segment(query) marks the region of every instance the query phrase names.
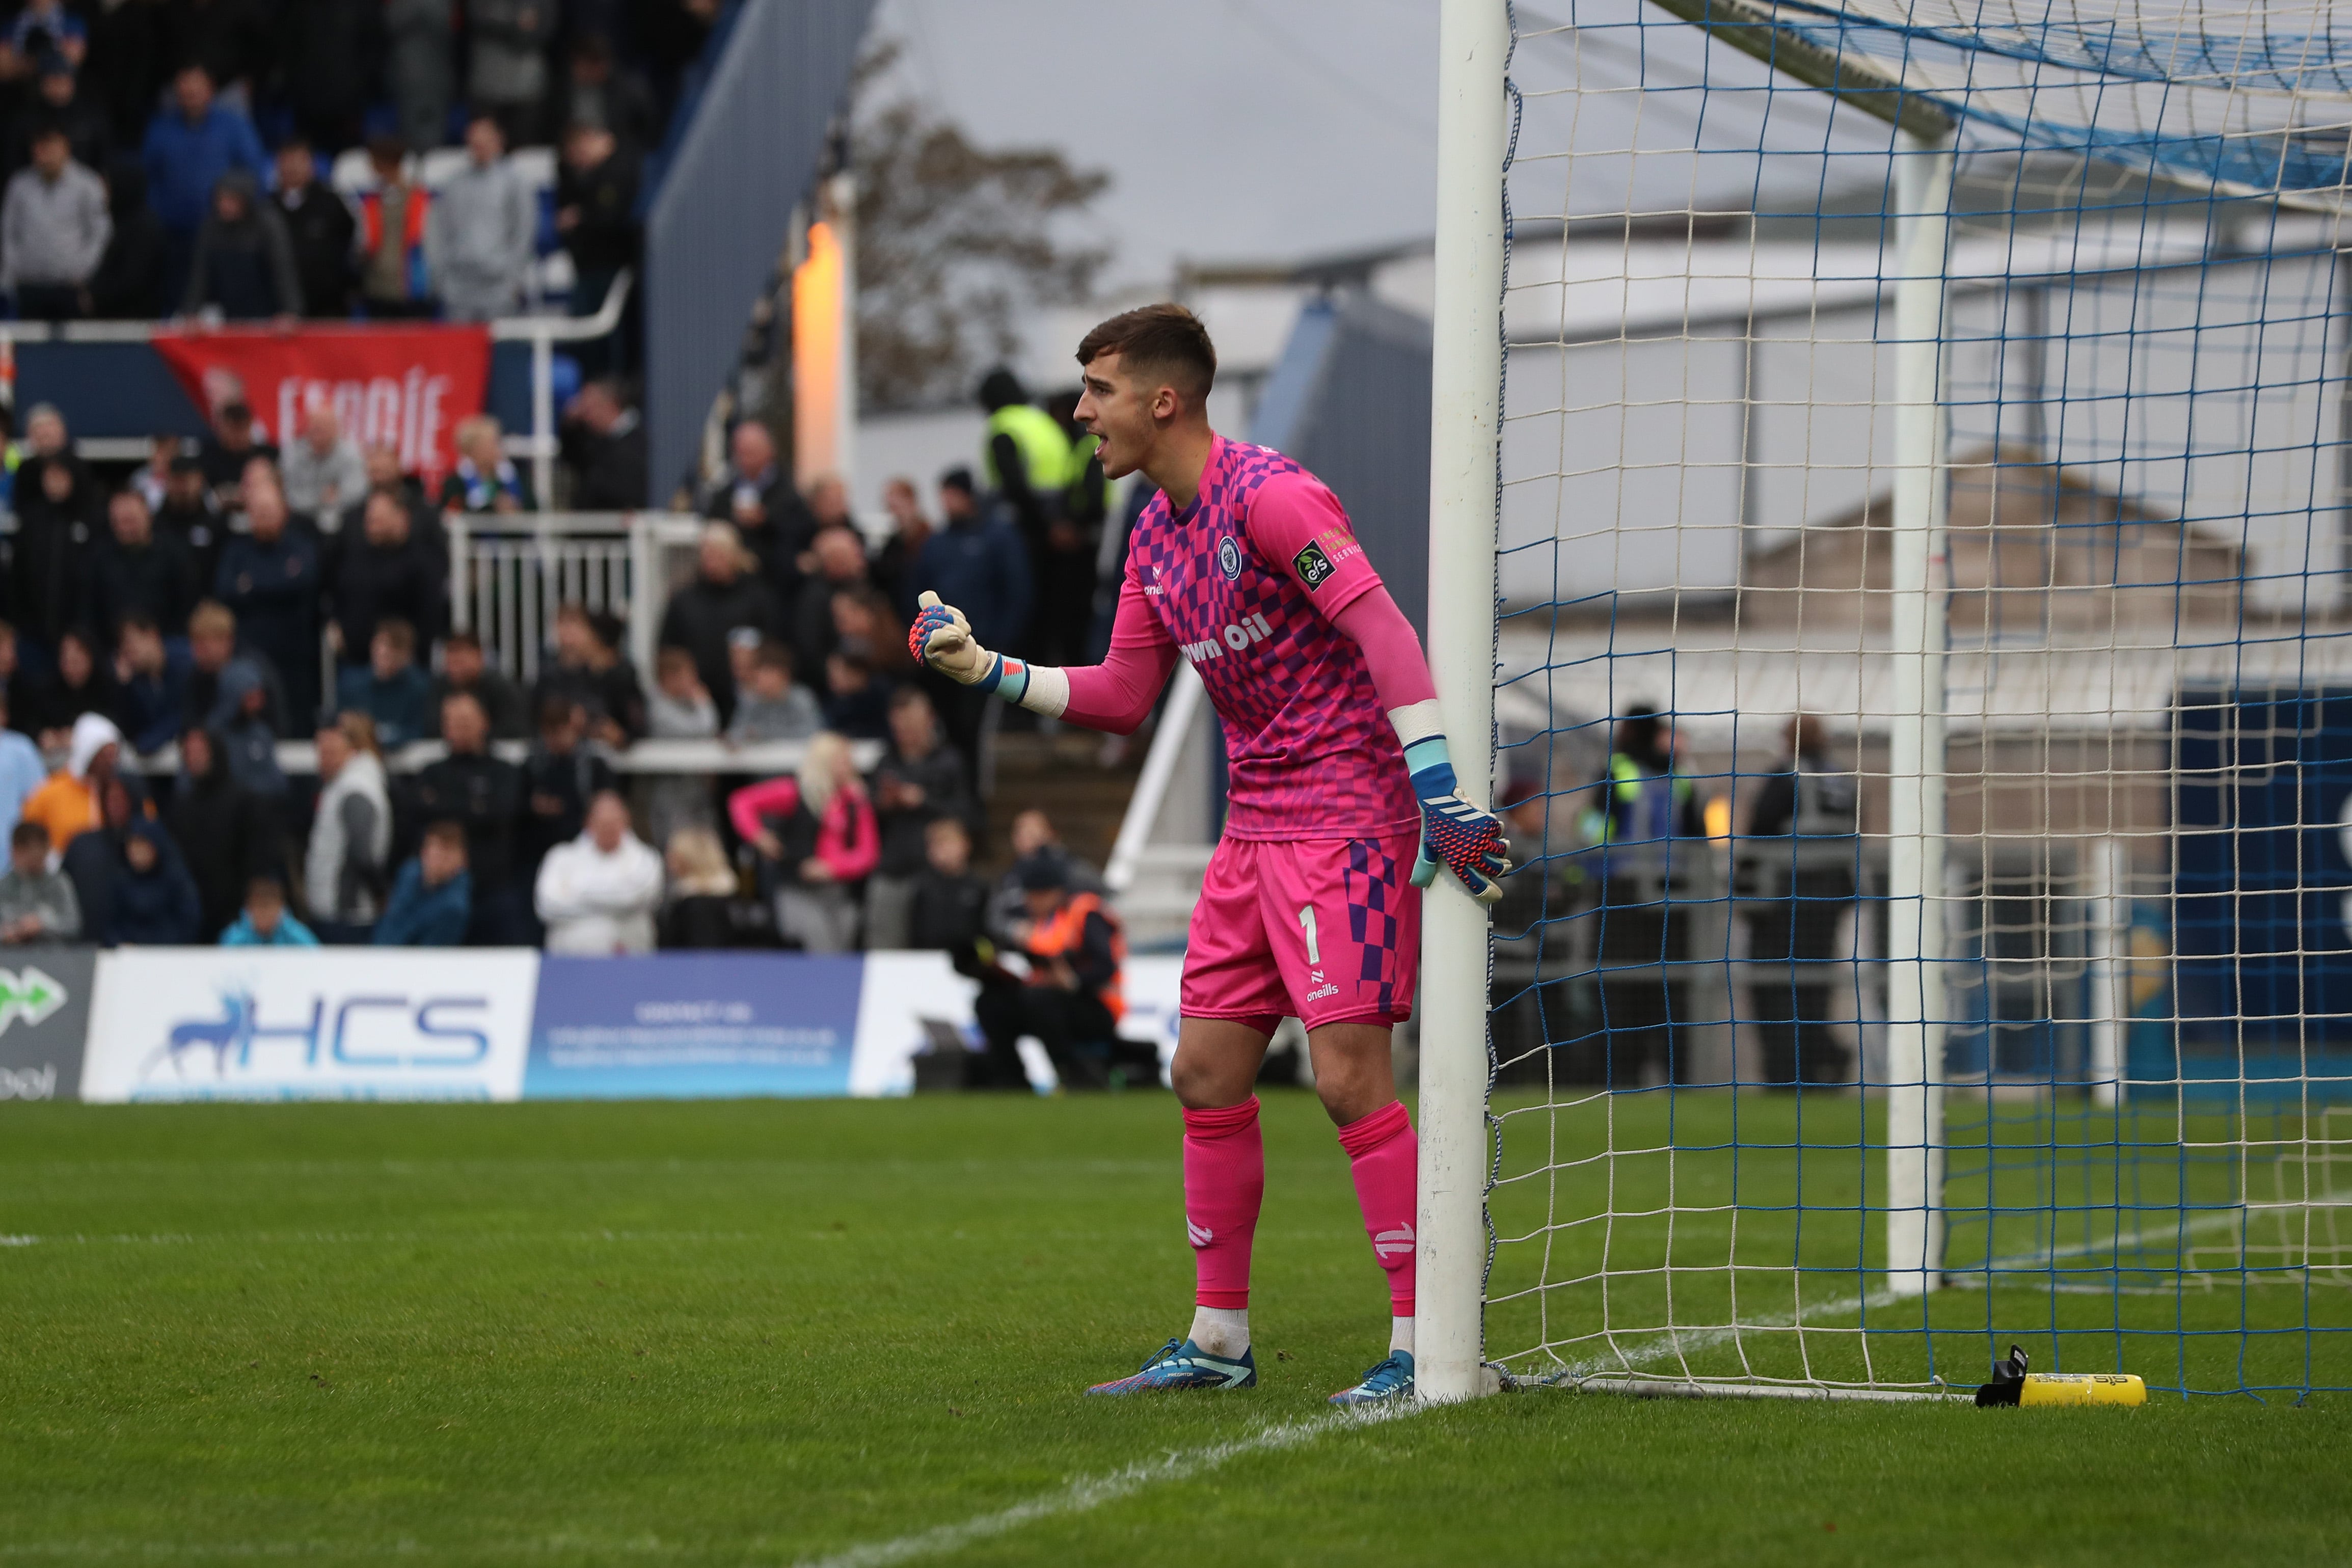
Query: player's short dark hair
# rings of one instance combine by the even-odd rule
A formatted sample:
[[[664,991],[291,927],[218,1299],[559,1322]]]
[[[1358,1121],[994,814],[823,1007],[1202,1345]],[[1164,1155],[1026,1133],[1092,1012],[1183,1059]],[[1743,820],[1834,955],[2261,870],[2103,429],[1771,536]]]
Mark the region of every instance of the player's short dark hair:
[[[1095,327],[1082,341],[1076,356],[1082,368],[1105,353],[1118,353],[1129,375],[1157,380],[1196,400],[1205,398],[1213,384],[1216,369],[1215,351],[1204,326],[1188,308],[1169,301],[1147,306],[1118,314]]]

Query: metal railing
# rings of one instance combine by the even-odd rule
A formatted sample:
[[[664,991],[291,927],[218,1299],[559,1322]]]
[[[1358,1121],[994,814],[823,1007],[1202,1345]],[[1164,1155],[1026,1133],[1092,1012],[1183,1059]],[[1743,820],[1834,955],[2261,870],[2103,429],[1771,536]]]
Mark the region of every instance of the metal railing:
[[[478,636],[490,664],[520,681],[536,679],[559,605],[571,601],[626,621],[628,653],[643,678],[650,679],[663,613],[672,590],[688,575],[703,520],[671,513],[516,513],[512,514],[451,514],[446,521],[450,549],[449,600],[452,627]]]

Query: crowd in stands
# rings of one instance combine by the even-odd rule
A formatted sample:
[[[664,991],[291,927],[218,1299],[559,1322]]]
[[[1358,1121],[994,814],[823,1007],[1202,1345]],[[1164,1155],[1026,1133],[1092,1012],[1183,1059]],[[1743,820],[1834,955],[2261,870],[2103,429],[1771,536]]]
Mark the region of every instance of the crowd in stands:
[[[348,316],[488,319],[520,307],[535,259],[560,246],[572,256],[574,311],[592,314],[636,252],[639,187],[708,38],[731,0],[16,0],[0,11],[0,285],[21,317],[132,319],[215,313],[227,320]],[[546,202],[509,155],[520,145],[553,145],[557,183]],[[417,156],[455,142],[467,151],[457,170],[430,191],[420,184]],[[363,148],[368,174],[356,190],[336,191],[328,177],[337,154]]]
[[[228,397],[199,447],[159,439],[143,465],[110,491],[79,457],[55,408],[29,410],[15,477],[17,531],[6,543],[7,621],[0,626],[0,822],[16,853],[0,891],[0,942],[541,945],[563,952],[643,952],[657,946],[783,945],[814,952],[919,948],[971,954],[1027,927],[1023,878],[1099,890],[1037,813],[1022,817],[1000,854],[983,857],[977,761],[989,701],[917,666],[905,639],[919,585],[951,595],[991,644],[1026,652],[1038,633],[1036,546],[1000,483],[985,494],[961,468],[940,481],[936,522],[910,480],[889,487],[889,532],[870,545],[837,479],[794,486],[767,427],[747,420],[730,434],[728,464],[704,487],[694,571],[663,611],[650,684],[628,657],[625,625],[581,603],[559,607],[534,679],[511,679],[448,614],[450,517],[530,505],[488,421],[469,421],[459,444],[472,458],[429,499],[390,448],[361,450],[321,407],[280,451],[256,438],[250,410]],[[646,740],[703,742],[721,765],[709,773],[619,771],[614,764]],[[315,741],[316,784],[280,767],[280,742]],[[791,742],[798,765],[761,776],[757,748]],[[974,871],[981,859],[1019,863],[993,888]],[[440,750],[396,768],[386,758],[416,742]]]

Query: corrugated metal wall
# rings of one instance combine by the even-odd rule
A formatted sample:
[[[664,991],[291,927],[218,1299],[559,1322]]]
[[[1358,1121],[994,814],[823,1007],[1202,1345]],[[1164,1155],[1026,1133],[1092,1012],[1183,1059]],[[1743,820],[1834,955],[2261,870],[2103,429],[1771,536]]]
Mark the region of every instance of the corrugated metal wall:
[[[693,463],[711,402],[740,353],[751,310],[782,253],[793,205],[808,192],[871,12],[872,0],[744,0],[743,9],[649,213],[646,241],[646,415],[651,452],[649,504],[662,501]]]
[[[1344,505],[1370,558],[1402,610],[1425,637],[1426,626],[1432,337],[1428,321],[1361,295],[1347,294],[1307,305],[1265,390],[1253,427],[1254,438],[1295,458],[1328,484]]]

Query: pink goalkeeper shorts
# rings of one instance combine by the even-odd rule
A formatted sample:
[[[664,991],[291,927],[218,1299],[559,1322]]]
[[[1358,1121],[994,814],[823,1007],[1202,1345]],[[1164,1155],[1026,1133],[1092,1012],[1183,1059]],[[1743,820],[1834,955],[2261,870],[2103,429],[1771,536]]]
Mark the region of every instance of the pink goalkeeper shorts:
[[[1282,1016],[1297,1016],[1308,1029],[1337,1021],[1395,1024],[1410,1017],[1418,970],[1421,892],[1408,881],[1419,837],[1410,831],[1384,837],[1286,841],[1222,840],[1213,857],[1190,924],[1180,1007],[1184,1017],[1240,1019],[1269,1031]]]

